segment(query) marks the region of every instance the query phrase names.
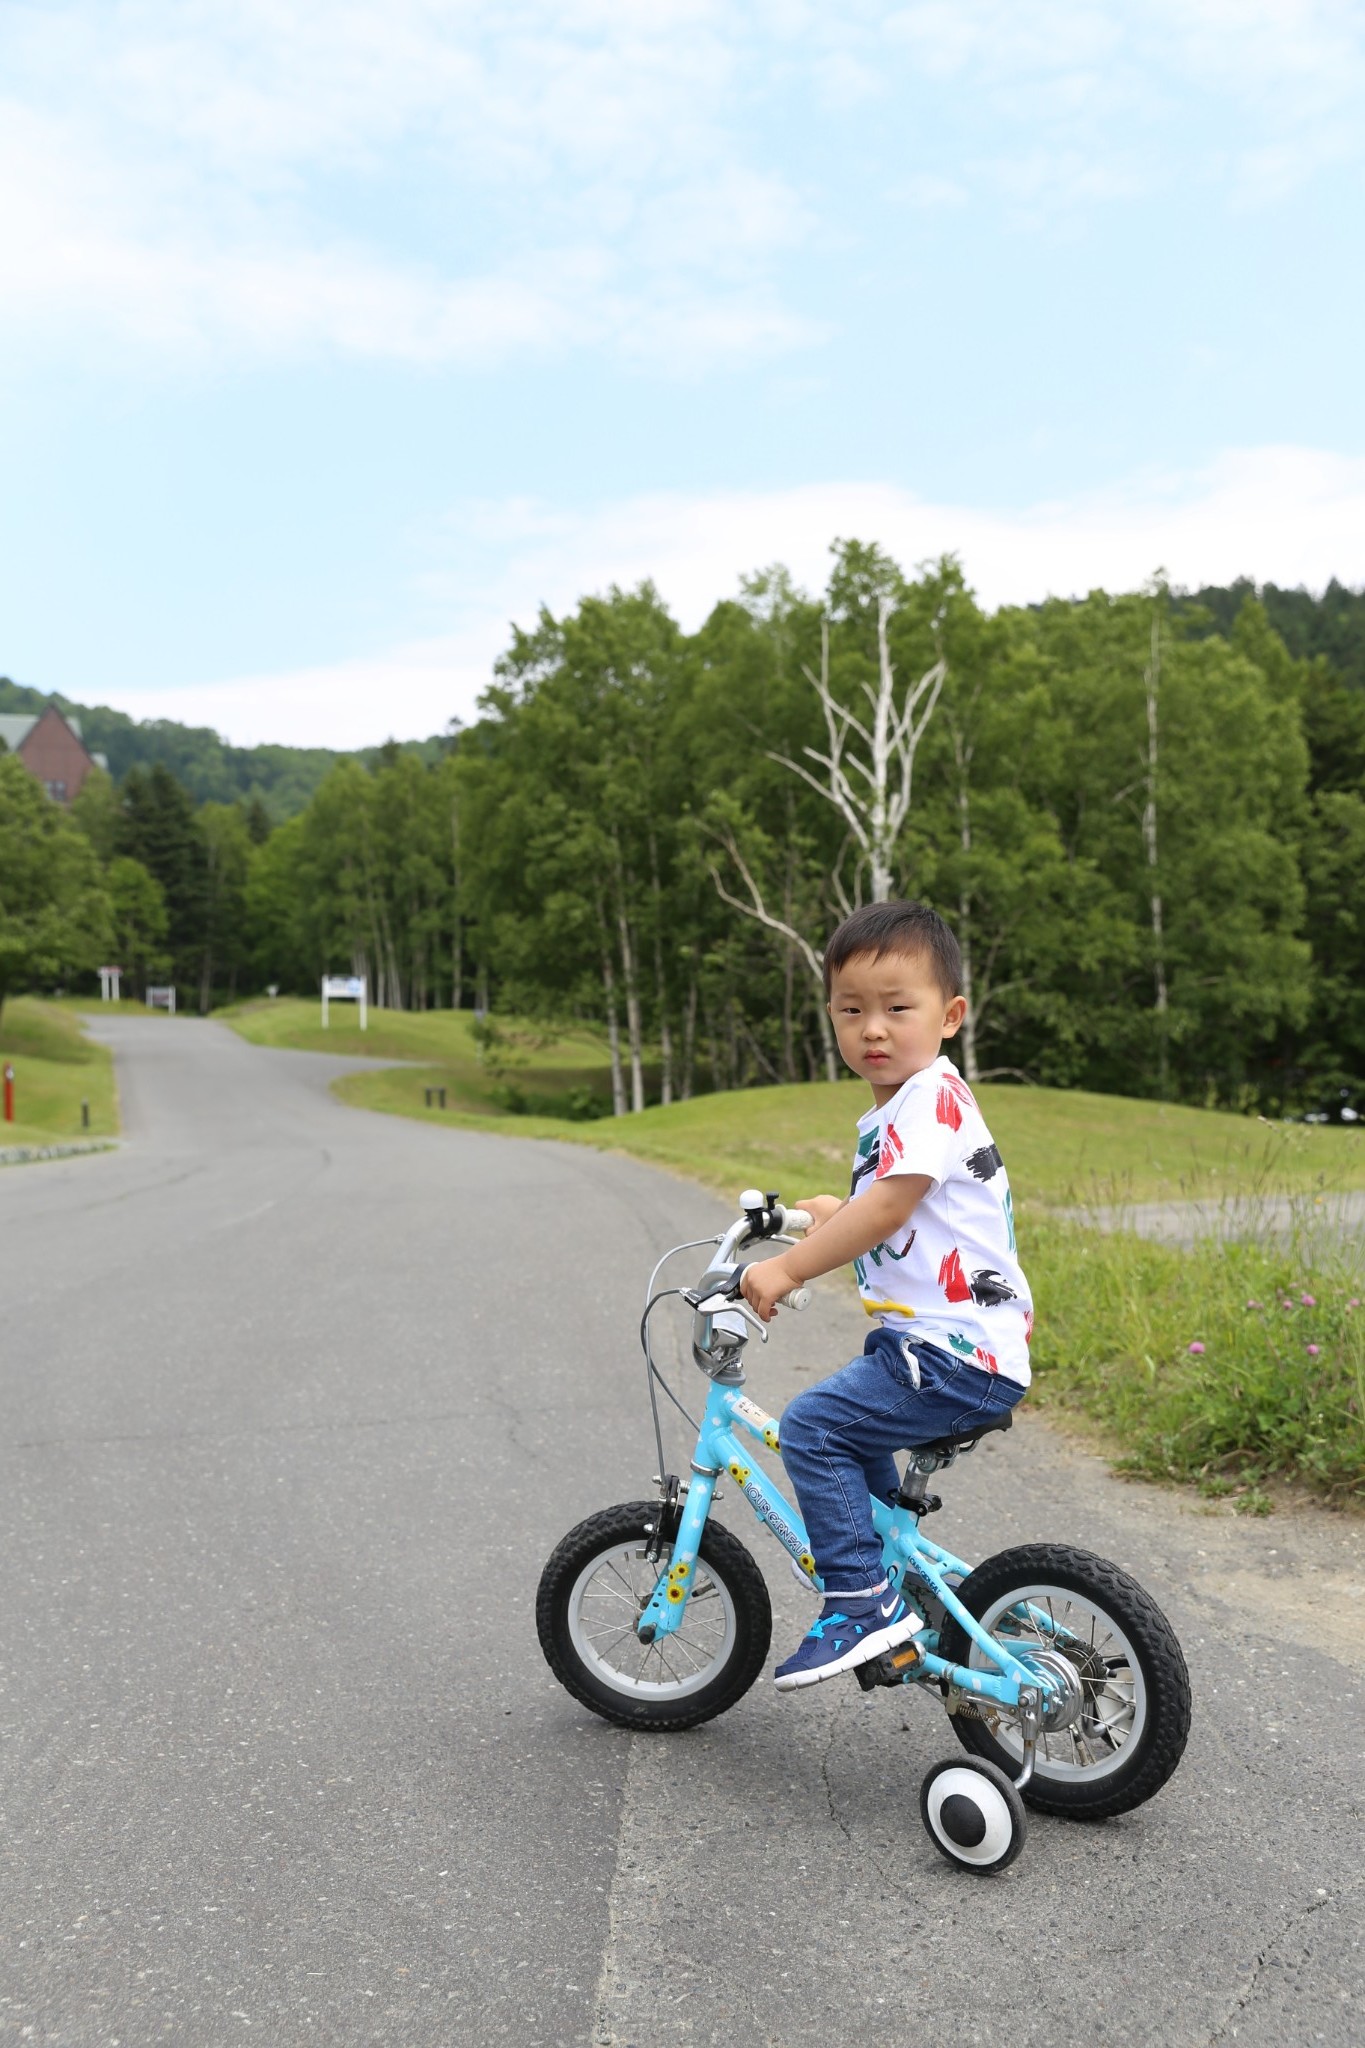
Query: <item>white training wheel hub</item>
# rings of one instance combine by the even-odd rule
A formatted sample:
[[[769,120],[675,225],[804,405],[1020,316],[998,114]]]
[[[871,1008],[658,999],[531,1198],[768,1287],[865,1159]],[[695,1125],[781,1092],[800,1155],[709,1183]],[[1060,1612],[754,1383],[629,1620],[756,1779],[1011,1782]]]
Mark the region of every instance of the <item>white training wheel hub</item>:
[[[921,1790],[921,1816],[932,1841],[949,1861],[984,1875],[1004,1868],[1017,1857],[1024,1844],[1025,1818],[1022,1802],[1010,1779],[998,1767],[982,1759],[959,1760],[952,1757],[933,1766],[926,1775]]]

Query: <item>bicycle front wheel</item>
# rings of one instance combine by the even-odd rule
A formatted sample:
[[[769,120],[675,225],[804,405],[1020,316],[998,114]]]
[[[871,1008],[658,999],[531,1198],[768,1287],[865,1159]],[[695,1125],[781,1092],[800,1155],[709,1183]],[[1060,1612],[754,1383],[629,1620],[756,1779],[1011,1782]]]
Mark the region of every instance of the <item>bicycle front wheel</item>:
[[[691,1591],[679,1630],[645,1646],[636,1633],[639,1619],[672,1555],[667,1545],[653,1562],[647,1550],[661,1511],[659,1503],[637,1502],[606,1509],[586,1519],[561,1540],[545,1566],[537,1594],[536,1620],[541,1647],[555,1676],[576,1699],[609,1721],[633,1729],[673,1732],[699,1725],[729,1708],[748,1690],[764,1665],[771,1637],[771,1609],[764,1579],[750,1553],[721,1525],[706,1523]]]

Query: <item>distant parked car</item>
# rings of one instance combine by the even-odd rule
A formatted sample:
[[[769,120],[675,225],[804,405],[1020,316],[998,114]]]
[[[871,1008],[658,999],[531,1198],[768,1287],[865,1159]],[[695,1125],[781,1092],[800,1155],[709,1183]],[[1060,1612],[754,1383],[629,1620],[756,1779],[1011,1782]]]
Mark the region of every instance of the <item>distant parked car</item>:
[[[1333,1096],[1325,1097],[1317,1107],[1285,1120],[1317,1125],[1339,1124],[1346,1125],[1359,1125],[1365,1123],[1365,1091],[1343,1085]]]

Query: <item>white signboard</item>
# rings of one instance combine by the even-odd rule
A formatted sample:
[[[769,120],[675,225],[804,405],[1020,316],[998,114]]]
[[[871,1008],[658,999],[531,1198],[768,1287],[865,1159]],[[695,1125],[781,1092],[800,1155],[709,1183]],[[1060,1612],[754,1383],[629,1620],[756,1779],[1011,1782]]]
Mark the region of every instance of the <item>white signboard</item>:
[[[176,1011],[176,990],[174,986],[150,986],[146,989],[145,1000],[147,1008],[163,1008],[173,1015]]]
[[[322,1012],[322,1027],[329,1028],[329,1003],[334,1000],[355,1001],[359,1007],[359,1026],[362,1031],[367,1029],[367,982],[364,976],[323,976],[321,984]]]

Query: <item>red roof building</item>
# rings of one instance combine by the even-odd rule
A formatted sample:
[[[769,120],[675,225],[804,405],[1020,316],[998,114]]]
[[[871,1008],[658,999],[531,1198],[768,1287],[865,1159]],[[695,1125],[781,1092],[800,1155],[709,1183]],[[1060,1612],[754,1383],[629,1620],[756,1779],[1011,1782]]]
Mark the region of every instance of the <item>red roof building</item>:
[[[0,714],[0,736],[44,786],[50,798],[69,807],[93,768],[108,766],[103,757],[91,754],[84,745],[78,720],[64,715],[55,705],[49,704],[41,714]]]

